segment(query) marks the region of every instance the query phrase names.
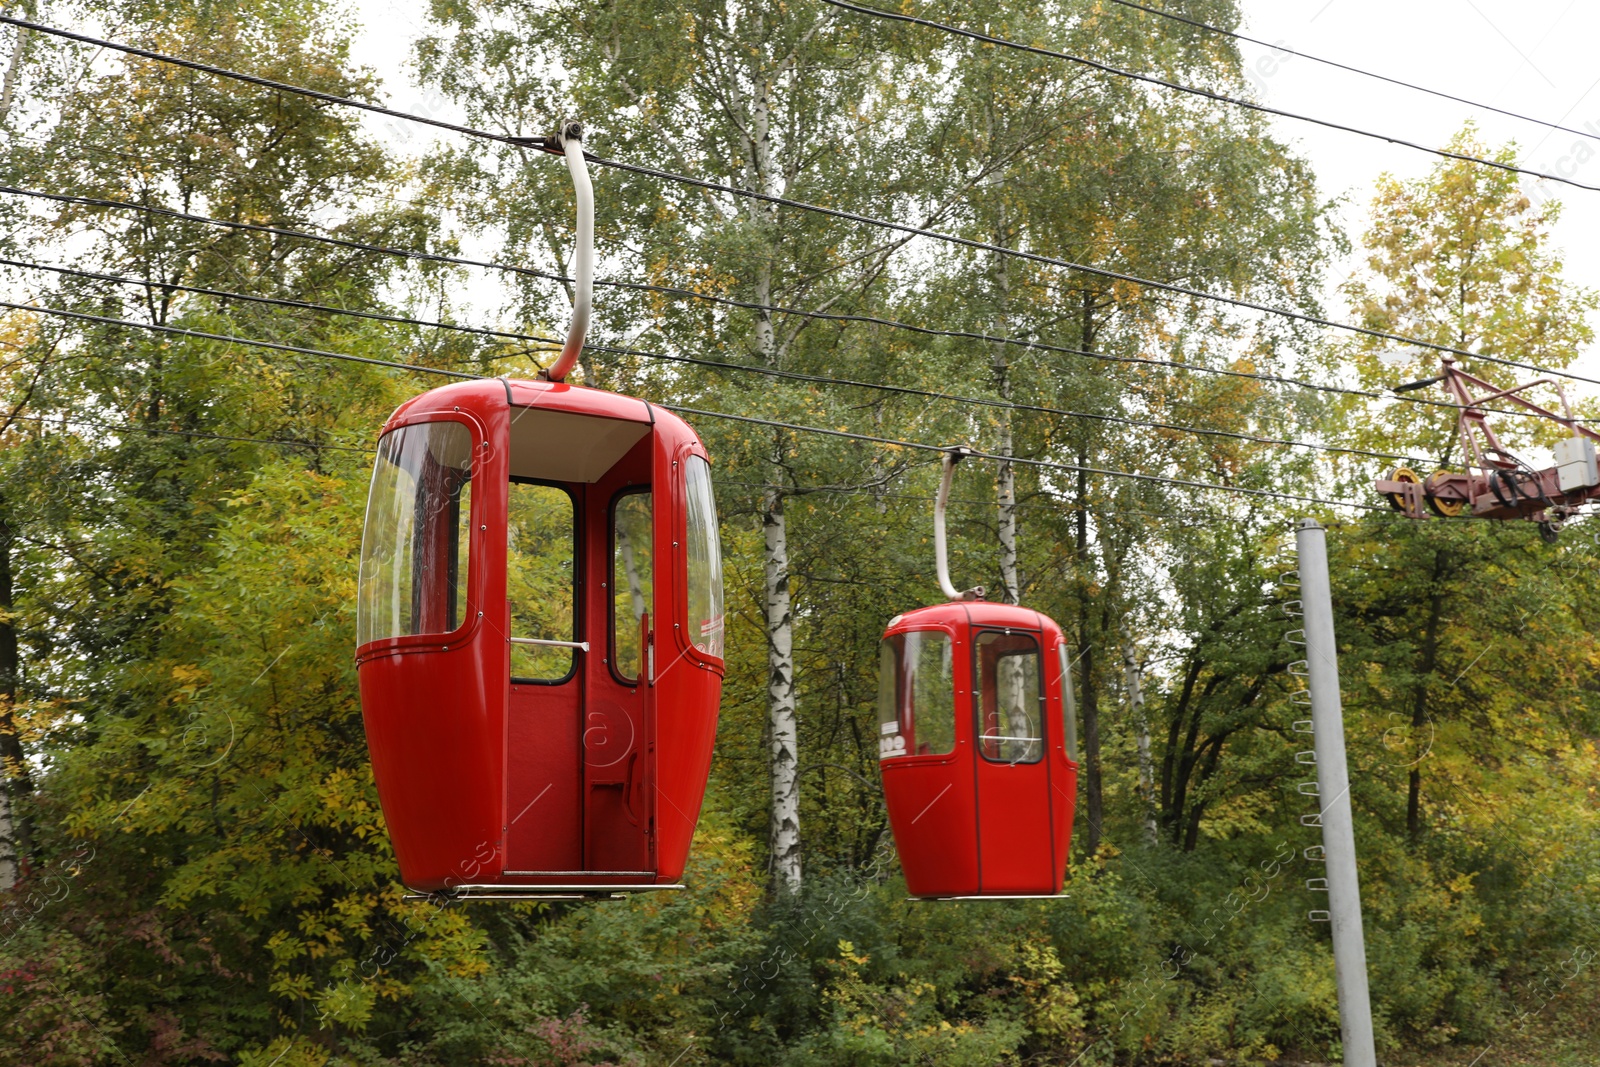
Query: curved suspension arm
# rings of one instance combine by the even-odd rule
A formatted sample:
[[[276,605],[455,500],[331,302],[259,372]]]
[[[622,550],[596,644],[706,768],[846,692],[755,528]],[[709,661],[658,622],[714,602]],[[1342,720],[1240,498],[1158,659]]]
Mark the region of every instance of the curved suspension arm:
[[[984,592],[981,586],[964,592],[956,590],[949,577],[946,529],[946,507],[953,479],[954,465],[971,453],[971,449],[958,446],[943,452],[942,475],[935,507],[935,545],[937,577],[943,594],[951,600],[965,600],[981,598]]]
[[[574,300],[572,322],[563,348],[557,359],[542,376],[553,382],[562,382],[575,364],[584,344],[591,314],[592,300],[594,252],[593,221],[594,207],[593,192],[582,145],[583,128],[580,122],[572,121],[564,123],[557,140],[565,157],[574,185],[576,197],[577,221],[573,272],[574,280]]]

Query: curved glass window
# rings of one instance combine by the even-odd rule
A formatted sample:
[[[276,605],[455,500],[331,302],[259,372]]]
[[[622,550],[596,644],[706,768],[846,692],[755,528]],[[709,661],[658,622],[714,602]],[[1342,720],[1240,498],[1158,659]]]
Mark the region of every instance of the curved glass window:
[[[940,755],[952,752],[955,746],[955,715],[952,647],[950,637],[942,631],[919,631],[893,635],[881,642],[879,681],[880,760],[910,755]]]
[[[1063,718],[1063,735],[1066,755],[1069,760],[1077,761],[1077,743],[1075,693],[1070,672],[1071,657],[1069,651],[1069,646],[1063,642],[1057,645],[1060,692],[1062,696]]]
[[[1039,762],[1043,755],[1042,732],[1043,694],[1041,684],[1041,658],[1038,642],[1032,634],[988,631],[979,634],[975,646],[977,684],[974,693],[978,716],[979,750],[986,759],[1011,764]]]
[[[463,621],[470,545],[472,450],[468,426],[454,420],[400,426],[380,439],[367,506],[358,583],[357,646],[376,640],[406,635],[453,632]]]
[[[617,498],[612,506],[612,565],[611,574],[612,642],[612,664],[617,677],[626,682],[635,682],[645,674],[646,636],[650,628],[653,581],[653,531],[652,496],[649,490],[629,492]]]
[[[724,627],[723,582],[719,527],[714,499],[709,462],[698,456],[688,456],[686,464],[687,555],[687,637],[702,654],[719,658],[724,656]]]

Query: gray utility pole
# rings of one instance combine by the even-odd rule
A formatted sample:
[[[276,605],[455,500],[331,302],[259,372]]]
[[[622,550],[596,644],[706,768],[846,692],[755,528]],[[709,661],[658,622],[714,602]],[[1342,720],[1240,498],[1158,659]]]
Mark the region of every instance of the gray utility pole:
[[[1345,1067],[1376,1067],[1345,743],[1325,531],[1315,520],[1304,519],[1297,528],[1298,571],[1300,575],[1322,834]]]

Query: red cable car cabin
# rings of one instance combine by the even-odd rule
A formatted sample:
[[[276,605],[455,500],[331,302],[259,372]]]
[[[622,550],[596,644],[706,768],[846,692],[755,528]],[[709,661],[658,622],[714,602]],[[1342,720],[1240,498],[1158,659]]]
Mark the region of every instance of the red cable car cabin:
[[[1076,796],[1075,727],[1068,647],[1056,622],[1031,609],[979,601],[958,601],[915,610],[891,619],[881,645],[879,683],[880,765],[889,819],[910,894],[915,897],[1044,896],[1060,893],[1067,861]]]
[[[1060,892],[1066,868],[1076,794],[1075,717],[1067,646],[1057,623],[1034,610],[984,602],[982,587],[958,593],[949,575],[945,515],[955,465],[973,450],[958,446],[945,451],[934,513],[934,548],[938,584],[949,602],[905,613],[890,620],[881,647],[879,683],[880,767],[890,824],[911,896],[927,898],[1053,896]]]
[[[494,895],[604,894],[674,884],[683,871],[707,781],[723,674],[721,561],[708,458],[697,435],[675,415],[637,399],[558,383],[493,379],[441,386],[402,405],[383,427],[368,506],[360,572],[357,661],[364,719],[378,790],[404,883],[415,890]]]

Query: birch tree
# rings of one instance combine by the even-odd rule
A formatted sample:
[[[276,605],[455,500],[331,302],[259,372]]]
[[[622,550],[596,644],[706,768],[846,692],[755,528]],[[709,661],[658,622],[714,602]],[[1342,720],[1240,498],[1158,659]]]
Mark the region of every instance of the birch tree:
[[[1154,769],[1151,752],[1151,738],[1144,697],[1144,664],[1139,647],[1135,641],[1129,621],[1125,618],[1121,627],[1122,651],[1128,718],[1136,734],[1138,785],[1138,797],[1145,833],[1153,845],[1158,837],[1155,802]]]
[[[15,530],[7,500],[0,494],[0,780],[0,852],[0,891],[9,889],[15,882],[23,859],[30,852],[30,836],[25,818],[17,809],[33,789],[21,741],[16,709],[20,666],[13,574],[13,555],[16,544]]]

